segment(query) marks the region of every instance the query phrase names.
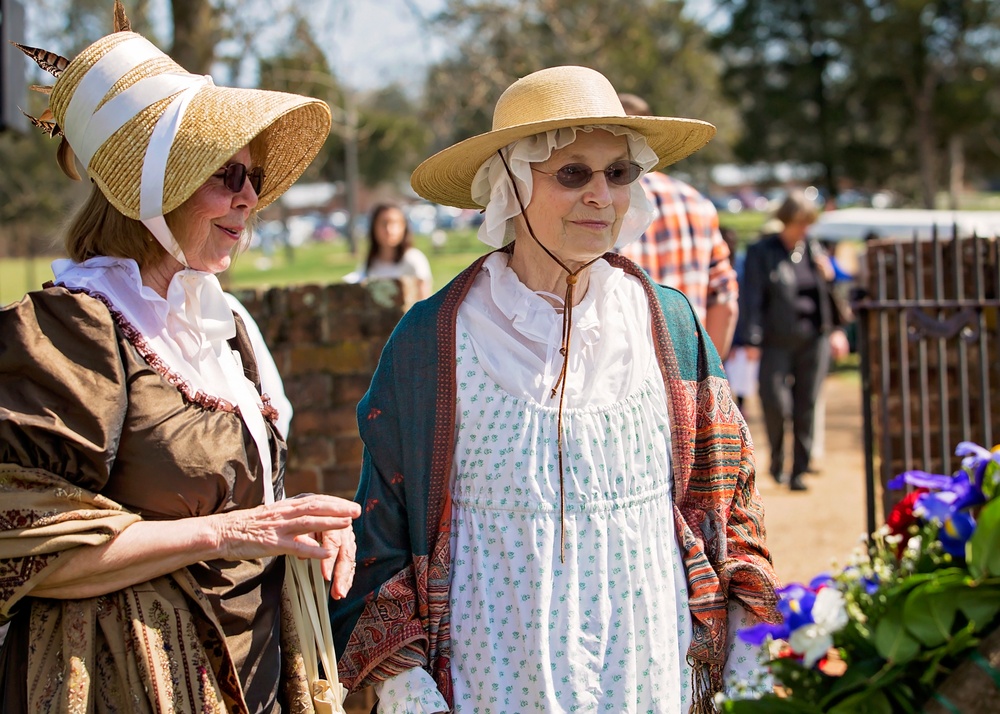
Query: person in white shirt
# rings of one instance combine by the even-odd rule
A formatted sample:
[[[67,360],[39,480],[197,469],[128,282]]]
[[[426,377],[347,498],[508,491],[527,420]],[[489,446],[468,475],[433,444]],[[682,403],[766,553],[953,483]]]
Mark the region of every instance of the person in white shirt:
[[[384,203],[375,206],[371,214],[369,225],[369,246],[365,264],[362,273],[363,278],[372,279],[393,279],[409,276],[418,279],[418,292],[417,299],[424,299],[430,296],[432,288],[432,276],[430,264],[423,252],[413,246],[412,232],[405,215],[400,207],[394,204]]]

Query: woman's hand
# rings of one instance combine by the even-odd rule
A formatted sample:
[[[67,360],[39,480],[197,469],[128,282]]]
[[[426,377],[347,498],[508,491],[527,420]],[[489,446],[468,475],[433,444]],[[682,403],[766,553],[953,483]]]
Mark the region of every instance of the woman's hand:
[[[166,574],[200,561],[214,559],[238,560],[280,556],[323,559],[324,577],[334,576],[333,596],[343,597],[351,585],[356,548],[351,523],[360,513],[360,506],[354,502],[327,495],[310,494],[253,508],[167,521],[140,521],[126,528],[106,543],[74,549],[31,593],[35,596],[61,599],[95,597]]]
[[[321,571],[325,580],[332,581],[330,595],[335,601],[344,598],[349,591],[354,579],[356,564],[356,544],[353,529],[347,528],[339,530],[327,531],[321,534],[322,542],[334,555],[324,559],[321,563]]]
[[[328,495],[308,494],[249,509],[242,509],[213,516],[219,553],[219,557],[228,560],[240,560],[282,555],[303,558],[316,558],[333,563],[348,555],[353,561],[354,545],[351,521],[360,515],[360,506],[354,502]],[[325,565],[324,577],[333,569],[333,565]],[[349,534],[349,541],[345,535],[333,535],[346,530]]]

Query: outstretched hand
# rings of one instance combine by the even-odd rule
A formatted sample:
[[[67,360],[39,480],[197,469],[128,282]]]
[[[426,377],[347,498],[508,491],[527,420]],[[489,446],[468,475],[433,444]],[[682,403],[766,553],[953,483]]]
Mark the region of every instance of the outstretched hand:
[[[351,526],[352,520],[360,515],[360,506],[354,502],[328,495],[308,494],[249,509],[233,511],[215,516],[219,552],[225,560],[239,560],[282,555],[290,557],[322,559],[321,567],[324,579],[333,580],[331,595],[338,600],[346,595],[353,580],[355,564],[356,544]]]

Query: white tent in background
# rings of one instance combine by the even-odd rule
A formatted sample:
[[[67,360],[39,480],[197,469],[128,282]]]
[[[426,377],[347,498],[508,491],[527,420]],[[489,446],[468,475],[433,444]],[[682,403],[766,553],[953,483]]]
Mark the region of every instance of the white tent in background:
[[[935,226],[939,237],[950,238],[953,234],[953,228],[957,227],[959,236],[1000,236],[1000,211],[958,211],[942,210],[850,208],[821,213],[816,223],[810,227],[810,235],[823,241],[862,240],[871,233],[878,238],[913,238],[915,234],[921,239],[930,239]]]

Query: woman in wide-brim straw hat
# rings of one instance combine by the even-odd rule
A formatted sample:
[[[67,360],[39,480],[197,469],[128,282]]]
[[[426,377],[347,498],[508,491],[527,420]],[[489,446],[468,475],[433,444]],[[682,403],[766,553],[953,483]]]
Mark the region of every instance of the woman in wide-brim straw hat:
[[[358,498],[364,512],[356,524],[360,568],[349,598],[331,604],[343,683],[353,689],[373,683],[386,712],[710,711],[726,677],[753,679],[757,654],[735,639],[735,624],[777,620],[774,574],[766,546],[748,431],[731,398],[718,356],[682,293],[652,284],[636,265],[608,251],[641,235],[652,217],[637,177],[696,151],[715,133],[712,125],[689,119],[626,116],[611,84],[598,72],[580,67],[556,67],[533,73],[509,86],[496,105],[492,131],[461,142],[424,161],[411,176],[414,189],[425,199],[459,207],[486,207],[479,238],[495,248],[433,297],[413,307],[393,333],[357,414],[366,451]]]
[[[0,621],[11,621],[0,657],[0,711],[13,713],[70,711],[303,712],[313,710],[294,628],[283,602],[284,557],[319,558],[335,599],[347,593],[353,575],[354,543],[350,524],[359,509],[350,501],[319,495],[285,500],[282,491],[285,446],[266,396],[260,394],[246,332],[228,307],[215,274],[227,267],[256,211],[290,187],[320,149],[330,126],[329,109],[319,100],[275,92],[217,87],[209,79],[187,73],[139,35],[131,33],[121,5],[115,4],[115,32],[90,45],[72,62],[42,49],[22,48],[57,76],[47,112],[34,121],[61,140],[60,164],[75,176],[75,155],[95,185],[89,199],[70,223],[65,241],[69,259],[54,263],[55,283],[0,311],[0,603]]]

